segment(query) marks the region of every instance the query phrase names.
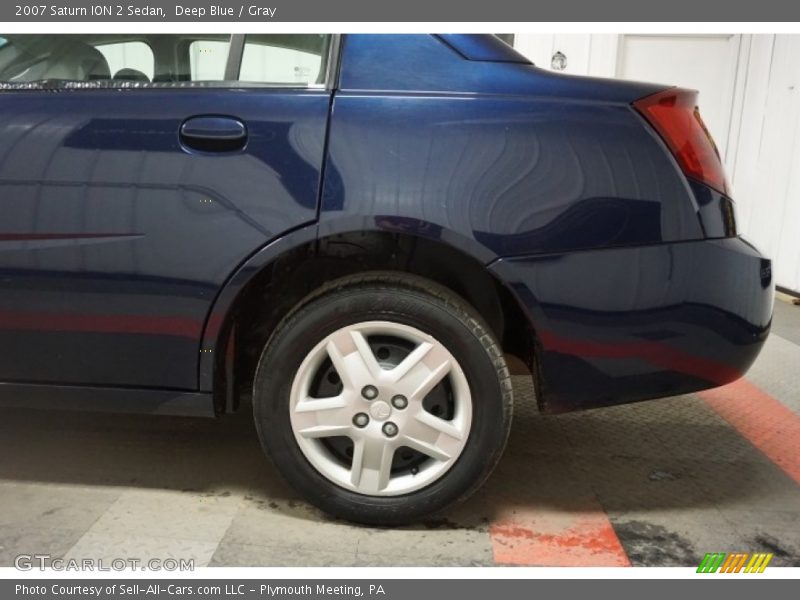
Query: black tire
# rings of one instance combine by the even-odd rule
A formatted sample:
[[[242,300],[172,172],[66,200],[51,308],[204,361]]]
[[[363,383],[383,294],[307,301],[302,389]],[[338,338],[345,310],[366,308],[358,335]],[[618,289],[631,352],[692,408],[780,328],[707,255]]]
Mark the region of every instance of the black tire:
[[[398,525],[430,517],[467,498],[481,486],[498,462],[507,441],[512,415],[512,391],[509,372],[500,347],[482,320],[466,302],[445,288],[421,278],[400,274],[373,273],[346,278],[326,286],[306,299],[279,324],[261,355],[254,380],[253,403],[256,427],[263,449],[289,483],[310,502],[334,516],[365,524]],[[400,496],[369,496],[340,487],[318,472],[303,455],[292,431],[289,407],[290,390],[297,370],[307,355],[324,337],[341,328],[355,323],[374,320],[394,321],[414,327],[434,337],[445,346],[460,364],[468,383],[472,400],[472,426],[466,445],[456,463],[438,479],[422,489]]]

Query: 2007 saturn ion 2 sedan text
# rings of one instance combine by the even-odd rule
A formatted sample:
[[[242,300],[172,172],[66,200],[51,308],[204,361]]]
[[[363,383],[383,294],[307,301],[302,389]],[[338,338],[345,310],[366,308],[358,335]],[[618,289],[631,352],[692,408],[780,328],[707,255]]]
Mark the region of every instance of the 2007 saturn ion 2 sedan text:
[[[773,300],[771,263],[737,233],[733,202],[716,148],[698,113],[696,92],[674,87],[559,75],[540,69],[492,35],[227,35],[122,33],[102,35],[2,35],[0,42],[0,404],[213,416],[232,411],[250,397],[262,446],[285,478],[311,502],[333,514],[362,523],[397,524],[425,518],[469,496],[485,481],[501,455],[509,432],[513,402],[507,357],[517,357],[530,367],[540,410],[555,413],[674,395],[725,384],[744,375],[769,333]]]

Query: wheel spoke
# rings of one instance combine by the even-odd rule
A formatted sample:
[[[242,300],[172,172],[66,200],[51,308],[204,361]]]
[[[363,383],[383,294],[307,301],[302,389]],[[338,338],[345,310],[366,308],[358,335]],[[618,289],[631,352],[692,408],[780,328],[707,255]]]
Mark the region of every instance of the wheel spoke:
[[[330,338],[326,346],[327,353],[343,384],[346,389],[356,390],[373,381],[382,370],[366,340],[360,332],[343,329]]]
[[[352,411],[349,407],[349,403],[344,395],[335,397],[318,399],[312,398],[306,398],[295,407],[295,415],[294,422],[297,433],[306,438],[316,438],[347,435],[352,429]]]
[[[394,454],[394,448],[388,443],[382,440],[366,437],[355,439],[351,472],[351,483],[361,492],[374,494],[386,488],[390,480],[392,459]]]
[[[422,430],[430,433],[430,435],[444,435],[459,440],[463,439],[464,433],[460,427],[453,421],[449,421],[436,416],[424,410],[419,411],[414,420],[415,425]]]
[[[411,392],[410,397],[421,401],[438,385],[451,370],[451,364],[449,360],[446,360],[433,369],[419,381],[413,391]]]
[[[449,460],[458,453],[463,444],[464,432],[457,422],[444,420],[420,408],[418,412],[405,426],[403,438],[401,443],[439,461],[445,461]]]
[[[337,344],[336,338],[329,340],[326,346],[327,353],[333,365],[333,366],[340,378],[344,387],[351,389],[353,389],[353,383],[350,377],[350,373],[345,362],[345,356],[342,349]]]
[[[428,443],[420,439],[411,437],[406,435],[403,440],[404,445],[429,457],[439,461],[446,461],[453,457],[444,449],[440,448],[434,444]]]
[[[379,378],[383,370],[379,364],[371,348],[364,335],[360,331],[352,330],[350,334],[363,364],[372,377],[375,379]]]
[[[396,366],[390,372],[391,381],[395,382],[399,381],[408,374],[410,370],[416,366],[428,353],[434,346],[429,342],[422,342]]]
[[[402,367],[401,376],[396,380],[396,386],[403,391],[410,401],[422,401],[452,370],[452,356],[442,345],[423,342],[396,367],[390,372],[393,373]]]

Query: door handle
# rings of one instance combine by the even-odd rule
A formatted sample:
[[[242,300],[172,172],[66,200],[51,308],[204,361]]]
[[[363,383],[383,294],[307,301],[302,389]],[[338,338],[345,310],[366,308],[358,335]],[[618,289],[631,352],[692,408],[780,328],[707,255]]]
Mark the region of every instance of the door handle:
[[[187,119],[180,127],[180,138],[184,145],[190,148],[206,152],[227,152],[243,148],[247,140],[247,131],[243,122],[233,117],[217,116],[198,116]]]

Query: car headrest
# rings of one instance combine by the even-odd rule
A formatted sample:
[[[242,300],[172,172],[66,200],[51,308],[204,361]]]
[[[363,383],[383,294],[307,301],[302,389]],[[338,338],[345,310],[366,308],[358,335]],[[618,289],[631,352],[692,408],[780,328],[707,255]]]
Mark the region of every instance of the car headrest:
[[[88,81],[104,79],[110,79],[111,75],[109,65],[102,53],[94,47],[78,42],[71,42],[63,48],[63,50],[50,56],[45,67],[42,79],[61,79],[83,81]]]
[[[150,81],[149,77],[141,71],[130,68],[123,68],[115,73],[113,79],[117,80],[139,82],[149,83]]]

